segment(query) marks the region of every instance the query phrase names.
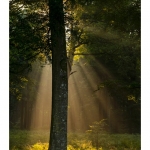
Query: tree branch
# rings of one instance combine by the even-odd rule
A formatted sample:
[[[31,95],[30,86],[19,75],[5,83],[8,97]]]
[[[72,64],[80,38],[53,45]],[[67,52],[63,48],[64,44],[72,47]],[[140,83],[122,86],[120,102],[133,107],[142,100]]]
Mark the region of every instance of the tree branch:
[[[100,53],[75,53],[72,55],[98,55],[105,54],[109,54],[107,53],[102,52]]]

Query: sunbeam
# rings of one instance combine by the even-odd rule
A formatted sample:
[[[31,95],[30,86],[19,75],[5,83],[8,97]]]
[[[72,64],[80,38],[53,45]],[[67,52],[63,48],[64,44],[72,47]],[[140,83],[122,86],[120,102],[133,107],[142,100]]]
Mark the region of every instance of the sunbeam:
[[[108,89],[102,89],[95,92],[93,92],[97,89],[97,85],[103,82],[107,79],[112,79],[112,77],[108,70],[101,64],[99,62],[95,62],[95,63],[100,71],[96,71],[93,66],[92,66],[87,63],[86,65],[86,60],[82,59],[79,62],[74,65],[73,64],[72,70],[76,70],[77,72],[69,77],[69,102],[68,123],[68,131],[73,131],[71,130],[78,131],[83,131],[87,130],[90,124],[95,121],[99,121],[102,119],[106,118],[110,119],[110,111],[111,107],[110,103],[111,99],[112,99],[107,90]]]
[[[106,67],[92,56],[85,56],[87,57],[91,57],[94,62],[90,64],[87,59],[81,58],[78,62],[74,61],[72,68],[72,75],[71,73],[68,80],[68,84],[69,89],[68,94],[68,132],[84,132],[89,129],[89,125],[96,121],[99,121],[103,119],[107,119],[110,126],[110,128],[114,128],[118,132],[120,122],[118,121],[123,116],[117,115],[112,111],[120,106],[116,102],[107,87],[103,86],[99,88],[99,86],[106,81],[115,80],[115,78]],[[34,99],[31,91],[26,91],[27,96],[28,100],[27,102],[26,100],[22,102],[23,107],[24,107],[22,112],[24,116],[22,121],[26,126],[28,125],[30,129],[43,129],[50,130],[51,114],[52,82],[52,67],[49,65],[42,65],[36,62],[33,66],[33,70],[30,74],[30,78],[32,78],[35,85],[31,85],[36,89],[36,94],[34,94]],[[30,112],[29,110],[28,101],[33,101],[32,103]],[[28,107],[27,115],[25,107]],[[27,121],[28,123],[24,123]]]
[[[32,114],[31,121],[31,128],[42,129],[48,129],[50,128],[51,114],[51,101],[52,93],[51,91],[52,87],[51,82],[52,84],[52,78],[51,69],[50,65],[45,65],[43,66],[42,66],[40,74],[40,79],[37,80],[38,84],[37,93],[33,108],[34,110]],[[41,64],[40,66],[37,67],[41,67]],[[34,76],[35,77],[35,73]],[[33,78],[35,79],[37,78]]]

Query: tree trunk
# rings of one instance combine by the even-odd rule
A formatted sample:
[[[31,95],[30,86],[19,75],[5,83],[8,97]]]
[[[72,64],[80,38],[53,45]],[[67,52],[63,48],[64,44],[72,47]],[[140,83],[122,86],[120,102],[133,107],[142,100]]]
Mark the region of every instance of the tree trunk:
[[[20,123],[21,127],[19,128],[24,129],[24,100],[22,100],[21,103],[21,125]]]
[[[68,94],[68,89],[67,68],[67,62],[65,32],[64,18],[63,5],[63,0],[49,0],[50,12],[50,22],[51,34],[52,54],[52,109],[51,126],[50,139],[49,146],[49,150],[66,150],[67,148],[67,124]]]

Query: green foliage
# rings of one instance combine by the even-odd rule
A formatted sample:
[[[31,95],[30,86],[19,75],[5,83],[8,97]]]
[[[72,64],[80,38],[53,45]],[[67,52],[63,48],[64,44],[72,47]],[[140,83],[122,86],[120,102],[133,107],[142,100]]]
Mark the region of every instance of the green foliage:
[[[49,132],[47,131],[38,131],[34,130],[36,131],[19,130],[10,130],[10,150],[29,150],[31,149],[28,149],[32,147],[30,146],[35,144],[34,148],[35,147],[36,149],[36,147],[41,145],[41,147],[42,147],[47,144],[42,144],[44,143],[48,143],[49,136]]]
[[[97,138],[99,143],[98,148],[93,146],[92,143],[92,137],[87,134],[83,133],[68,133],[68,143],[67,150],[86,150],[84,149],[97,150],[99,147],[99,150],[109,150],[111,149],[116,150],[125,149],[136,150],[140,150],[141,146],[140,141],[140,135],[122,134],[99,134],[98,137],[95,134],[95,138]],[[24,131],[18,130],[10,130],[10,150],[44,150],[48,149],[49,132],[45,131],[28,131],[22,130]]]
[[[99,143],[98,138],[99,138],[99,134],[103,134],[108,132],[108,125],[106,121],[108,121],[106,119],[102,119],[102,120],[94,122],[93,125],[90,125],[90,130],[85,131],[89,134],[88,135],[92,141],[92,145],[98,147],[99,147]]]
[[[128,0],[114,1],[108,0],[104,1],[100,0],[83,0],[81,1],[75,0],[66,1],[66,3],[70,2],[70,6],[66,5],[65,7],[66,12],[71,10],[72,14],[66,13],[66,24],[72,25],[72,34],[74,45],[71,45],[71,50],[74,49],[73,52],[80,53],[98,53],[95,56],[87,59],[97,70],[100,70],[98,63],[102,63],[117,79],[110,79],[105,76],[104,81],[98,84],[98,89],[107,88],[111,96],[114,100],[112,102],[112,120],[115,119],[114,114],[123,116],[119,121],[123,124],[129,125],[130,132],[139,132],[140,124],[140,29],[140,0],[134,0],[130,1]],[[47,5],[42,0],[35,3],[31,2],[25,2],[21,0],[16,0],[14,1],[10,1],[10,106],[15,105],[17,100],[22,100],[23,95],[22,91],[25,89],[33,93],[36,91],[31,86],[27,88],[27,85],[32,85],[27,73],[32,70],[32,64],[37,58],[41,61],[45,61],[45,52],[49,52],[49,47],[47,43],[48,38],[47,36],[49,21],[48,23]],[[134,139],[133,143],[122,137],[123,140],[119,143],[119,136],[111,137],[103,135],[99,138],[99,134],[93,135],[91,139],[86,141],[83,137],[81,141],[77,139],[67,146],[70,149],[83,149],[83,147],[94,149],[93,145],[98,147],[100,139],[102,148],[113,149],[122,149],[126,148],[133,149],[141,149],[138,143],[136,148]],[[95,122],[93,126],[91,126],[91,133],[99,131],[103,131],[102,122]],[[43,148],[45,145],[37,141],[26,147],[27,148]],[[27,139],[23,136],[23,140],[22,144],[15,148],[17,149],[21,149],[25,148],[24,143]],[[76,60],[80,58],[80,55],[77,55],[73,58]],[[95,138],[96,144],[91,143]],[[117,103],[117,108],[113,103],[113,102]],[[124,136],[130,139],[127,134]],[[114,141],[115,137],[118,141]],[[12,112],[12,107],[10,107],[11,111]],[[21,139],[17,138],[16,141]],[[133,128],[137,126],[137,129]]]
[[[139,0],[135,1],[135,0],[130,1],[128,0],[114,1],[108,0],[104,2],[105,1],[99,0],[96,0],[92,1],[85,1],[79,2],[80,8],[76,13],[78,14],[76,15],[81,17],[79,18],[85,23],[89,24],[89,22],[92,23],[101,22],[101,24],[103,24],[105,28],[106,29],[110,27],[114,29],[116,29],[122,32],[132,32],[132,34],[140,34],[140,2]]]
[[[78,31],[82,29],[87,43],[77,48],[76,49],[75,53],[82,54],[82,57],[88,62],[86,63],[92,66],[100,77],[101,81],[96,87],[95,94],[101,93],[99,90],[107,90],[111,98],[110,102],[111,108],[111,116],[109,119],[108,115],[104,118],[108,118],[109,123],[111,122],[112,128],[116,128],[113,126],[115,118],[120,115],[122,116],[117,118],[117,121],[121,129],[113,129],[113,132],[130,133],[140,133],[140,101],[141,97],[140,92],[141,88],[140,83],[141,78],[140,53],[140,34],[141,30],[140,21],[140,13],[141,13],[139,0],[129,0],[113,1],[109,0],[105,1],[99,0],[90,0],[80,1],[76,0],[76,6],[73,10],[74,16],[78,21],[77,28],[78,26]],[[106,73],[101,66],[102,66],[110,72],[110,74]],[[79,59],[81,55],[75,55],[75,58]],[[83,55],[86,53],[92,56]]]
[[[47,49],[48,48],[46,35],[48,30],[47,23],[48,17],[46,13],[46,7],[42,1],[42,3],[32,4],[22,3],[24,2],[20,1],[14,0],[16,1],[10,1],[10,7],[9,13],[10,15],[9,20],[10,30],[9,34],[10,34],[9,38],[10,48],[9,52],[10,70],[10,93],[15,99],[20,100],[22,99],[22,90],[26,87],[28,78],[28,73],[32,70],[32,66],[33,62],[37,59],[39,54],[41,54],[39,57],[40,60],[43,60],[41,56]]]
[[[33,144],[35,145],[29,146],[31,145],[26,145],[23,147],[15,147],[15,146],[10,150],[21,150],[19,149],[24,150],[47,150],[48,148],[48,143],[43,143],[39,142],[37,143]]]
[[[90,125],[90,130],[87,130],[87,132],[91,134],[96,133],[105,133],[108,129],[107,119],[102,119],[102,120],[94,122],[93,125]]]
[[[72,149],[73,150],[78,150],[76,149],[82,150],[82,146],[88,146],[84,149],[90,149],[95,150],[99,149],[100,150],[108,150],[112,149],[114,150],[127,149],[136,150],[140,150],[141,146],[140,141],[140,135],[121,134],[105,134],[99,133],[101,134],[95,134],[95,137],[91,136],[90,137],[88,132],[88,134],[83,134],[83,132],[81,137],[81,134],[73,133],[68,136],[68,148]],[[97,143],[95,145],[93,142],[93,138],[95,139]]]
[[[48,148],[48,143],[43,143],[39,142],[41,143],[37,143],[33,145],[33,146],[28,148],[27,150],[47,150]]]

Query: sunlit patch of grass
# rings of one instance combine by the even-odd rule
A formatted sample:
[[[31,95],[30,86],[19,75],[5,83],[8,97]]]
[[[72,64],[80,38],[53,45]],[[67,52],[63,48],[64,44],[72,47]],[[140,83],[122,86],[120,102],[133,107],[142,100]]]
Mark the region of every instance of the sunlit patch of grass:
[[[19,148],[20,147],[15,147],[15,146],[10,150],[47,150],[48,148],[48,143],[44,143],[38,142],[38,143],[33,144],[35,145],[25,145]]]
[[[111,148],[116,149],[114,148],[121,149],[136,150],[140,150],[141,148],[140,135],[136,135],[124,134],[113,134],[109,136],[108,136],[107,140],[109,141],[107,142],[108,144],[105,143],[105,146],[108,146],[105,148],[109,148],[113,149]]]
[[[92,145],[91,141],[87,141],[83,140],[84,141],[74,141],[74,145],[69,145],[67,146],[67,150],[102,150],[102,147],[98,148],[98,149],[92,146]]]
[[[48,143],[49,139],[49,131],[38,131],[34,130],[36,131],[19,130],[10,130],[10,135],[9,133],[10,137],[9,135],[10,139],[9,140],[10,150],[30,150],[29,147],[30,147],[36,143]]]
[[[140,150],[141,148],[141,141],[140,139],[141,137],[138,133],[137,135],[131,134],[94,134],[96,135],[82,134],[73,133],[68,135],[68,145],[69,145],[73,146],[71,148],[73,149],[67,149],[70,150],[80,150],[84,149],[89,150],[109,150]],[[83,148],[84,147],[86,148]]]
[[[39,143],[41,142],[37,143],[31,146],[29,146],[27,150],[47,150],[48,148],[48,143]]]
[[[68,135],[68,143],[67,150],[139,150],[141,149],[141,145],[140,140],[141,137],[138,133],[137,135],[131,134],[99,134],[95,135],[89,136],[89,134],[83,133],[71,133],[69,134]],[[10,150],[47,150],[48,148],[49,131],[30,131],[12,130],[14,131],[10,131]]]

